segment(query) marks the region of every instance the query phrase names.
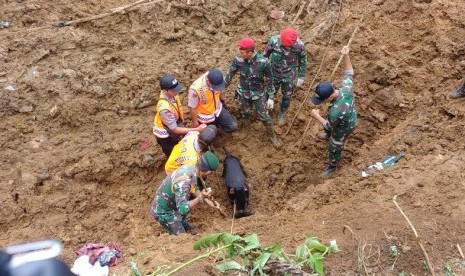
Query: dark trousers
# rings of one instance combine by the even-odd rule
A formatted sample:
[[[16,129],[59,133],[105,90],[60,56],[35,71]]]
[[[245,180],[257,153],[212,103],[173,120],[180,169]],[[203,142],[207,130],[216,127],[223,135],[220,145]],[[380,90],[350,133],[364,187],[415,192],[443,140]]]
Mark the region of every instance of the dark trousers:
[[[238,126],[237,121],[237,120],[228,110],[224,105],[219,115],[215,119],[214,123],[217,127],[221,127],[222,128],[224,132],[232,132],[236,130]]]
[[[157,143],[161,146],[162,150],[163,153],[168,157],[169,157],[174,147],[182,138],[182,136],[178,135],[171,135],[167,138],[155,138],[157,139]]]

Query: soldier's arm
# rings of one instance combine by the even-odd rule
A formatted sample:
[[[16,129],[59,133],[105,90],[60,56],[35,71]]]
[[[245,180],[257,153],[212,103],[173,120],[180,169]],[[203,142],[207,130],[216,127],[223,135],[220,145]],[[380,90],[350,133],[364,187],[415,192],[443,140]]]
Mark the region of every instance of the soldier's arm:
[[[341,87],[350,88],[348,89],[352,88],[353,84],[353,80],[354,72],[352,64],[350,59],[349,52],[349,48],[345,45],[341,51],[342,56],[343,54],[343,60],[344,78],[342,82]]]
[[[273,50],[273,45],[274,47],[272,39],[270,39],[267,44],[263,53],[263,55],[267,58],[269,58]]]
[[[270,63],[267,60],[264,65],[264,74],[266,78],[269,99],[274,100],[275,94],[275,88],[273,84],[273,75]]]
[[[343,54],[343,65],[344,71],[352,71],[353,73],[353,67],[350,59],[349,52],[349,47],[345,45],[341,51],[342,56]]]
[[[226,87],[228,87],[231,81],[238,70],[237,61],[236,63],[236,58],[234,58],[230,67],[224,79]]]
[[[173,179],[174,190],[176,205],[178,210],[181,215],[186,215],[190,212],[192,207],[199,203],[199,199],[196,199],[189,201],[189,198],[192,180],[192,176],[182,174],[182,175]],[[193,185],[195,185],[195,181],[194,183]]]
[[[302,44],[302,51],[299,53],[298,58],[299,62],[298,73],[298,78],[305,78],[307,62],[307,57],[306,50],[304,44]]]
[[[333,129],[333,130],[337,128],[340,122],[340,115],[341,115],[338,109],[336,108],[335,108],[329,112],[328,117],[325,124],[324,123],[324,128],[327,130]]]

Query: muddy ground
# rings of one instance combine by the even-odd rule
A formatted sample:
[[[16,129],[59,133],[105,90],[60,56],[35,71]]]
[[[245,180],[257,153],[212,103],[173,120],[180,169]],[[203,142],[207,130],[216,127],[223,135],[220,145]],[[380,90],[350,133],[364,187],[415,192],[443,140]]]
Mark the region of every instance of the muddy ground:
[[[248,140],[241,140],[237,134],[221,137],[215,147],[225,145],[241,159],[250,176],[252,207],[257,214],[234,222],[234,232],[241,234],[258,233],[263,245],[281,243],[290,252],[309,235],[316,235],[324,244],[335,238],[342,251],[325,259],[327,275],[354,275],[359,274],[396,275],[402,271],[415,275],[425,275],[424,256],[412,231],[391,200],[394,195],[418,232],[436,272],[443,275],[446,263],[459,275],[465,275],[457,244],[465,250],[465,170],[464,100],[449,100],[448,94],[460,86],[465,76],[465,2],[454,0],[344,0],[339,14],[339,1],[266,1],[221,1],[217,0],[151,1],[132,10],[91,21],[60,28],[50,26],[52,22],[73,20],[109,12],[113,8],[130,4],[128,0],[43,1],[2,0],[0,4],[0,20],[9,20],[12,27],[0,30],[0,203],[0,246],[48,238],[60,239],[66,247],[62,258],[71,264],[75,257],[73,251],[87,242],[117,242],[123,245],[125,262],[111,270],[118,275],[129,275],[129,261],[134,260],[146,274],[159,265],[177,265],[197,255],[192,246],[202,235],[231,229],[231,222],[204,206],[191,212],[191,221],[200,228],[200,235],[173,237],[166,234],[148,213],[154,193],[164,176],[163,167],[165,159],[151,132],[160,75],[174,73],[187,86],[209,68],[227,69],[237,51],[235,43],[244,36],[254,36],[262,51],[268,38],[291,24],[303,4],[302,12],[293,25],[306,43],[309,58],[306,82],[293,99],[287,125],[275,128],[286,145],[278,151],[266,141],[264,128],[257,119]],[[313,89],[312,83],[328,79],[339,57],[339,52],[360,22],[360,27],[351,46],[351,54],[356,73],[355,87],[359,118],[358,127],[347,144],[342,165],[333,178],[326,180],[319,177],[326,164],[326,144],[315,138],[321,127],[309,117],[311,103],[305,103],[287,136],[286,132],[301,103]],[[360,172],[369,165],[402,151],[407,155],[393,166],[363,179]],[[347,231],[343,232],[344,225],[349,226],[362,244],[380,252],[371,257],[367,270],[358,268],[356,239]],[[210,180],[219,200],[231,215],[221,179],[212,174]],[[179,274],[198,275],[212,273],[208,261],[187,269]],[[389,252],[390,245],[397,245],[400,253],[393,270]],[[278,21],[268,17],[272,8],[284,11],[285,17]],[[232,104],[233,113],[240,117],[237,106]],[[326,51],[321,71],[316,75]],[[232,87],[226,92],[232,100]],[[340,69],[336,75],[336,82],[341,78]],[[277,110],[271,112],[276,122]],[[186,92],[182,102],[187,105]]]

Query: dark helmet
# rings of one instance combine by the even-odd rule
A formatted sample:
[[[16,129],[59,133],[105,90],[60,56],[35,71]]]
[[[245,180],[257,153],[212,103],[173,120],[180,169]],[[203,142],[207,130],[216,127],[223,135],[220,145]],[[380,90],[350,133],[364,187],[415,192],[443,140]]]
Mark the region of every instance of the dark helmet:
[[[199,141],[201,141],[204,145],[208,146],[212,144],[215,138],[217,133],[217,129],[215,125],[208,125],[207,127],[203,129],[201,133],[199,135]]]

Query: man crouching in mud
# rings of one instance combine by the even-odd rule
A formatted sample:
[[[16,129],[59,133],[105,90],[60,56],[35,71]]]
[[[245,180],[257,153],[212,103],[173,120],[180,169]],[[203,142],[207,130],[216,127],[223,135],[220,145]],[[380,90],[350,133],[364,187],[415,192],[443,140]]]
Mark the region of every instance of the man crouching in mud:
[[[210,173],[218,168],[219,161],[216,155],[211,152],[207,151],[198,161],[196,165],[188,164],[182,166],[166,177],[158,189],[150,211],[154,217],[163,227],[166,231],[173,235],[188,232],[192,234],[197,234],[199,230],[188,223],[187,216],[194,207],[204,202],[213,208],[220,209],[219,204],[210,200],[211,190],[208,189],[200,191],[197,186],[197,176],[205,177]],[[189,200],[191,194],[196,198]]]
[[[225,178],[226,186],[228,194],[230,201],[236,205],[235,211],[234,218],[238,219],[239,218],[248,216],[253,215],[253,212],[248,208],[249,204],[249,188],[246,182],[246,178],[247,176],[238,158],[234,156],[224,147],[222,148],[225,152],[226,156],[223,163],[223,177]]]

